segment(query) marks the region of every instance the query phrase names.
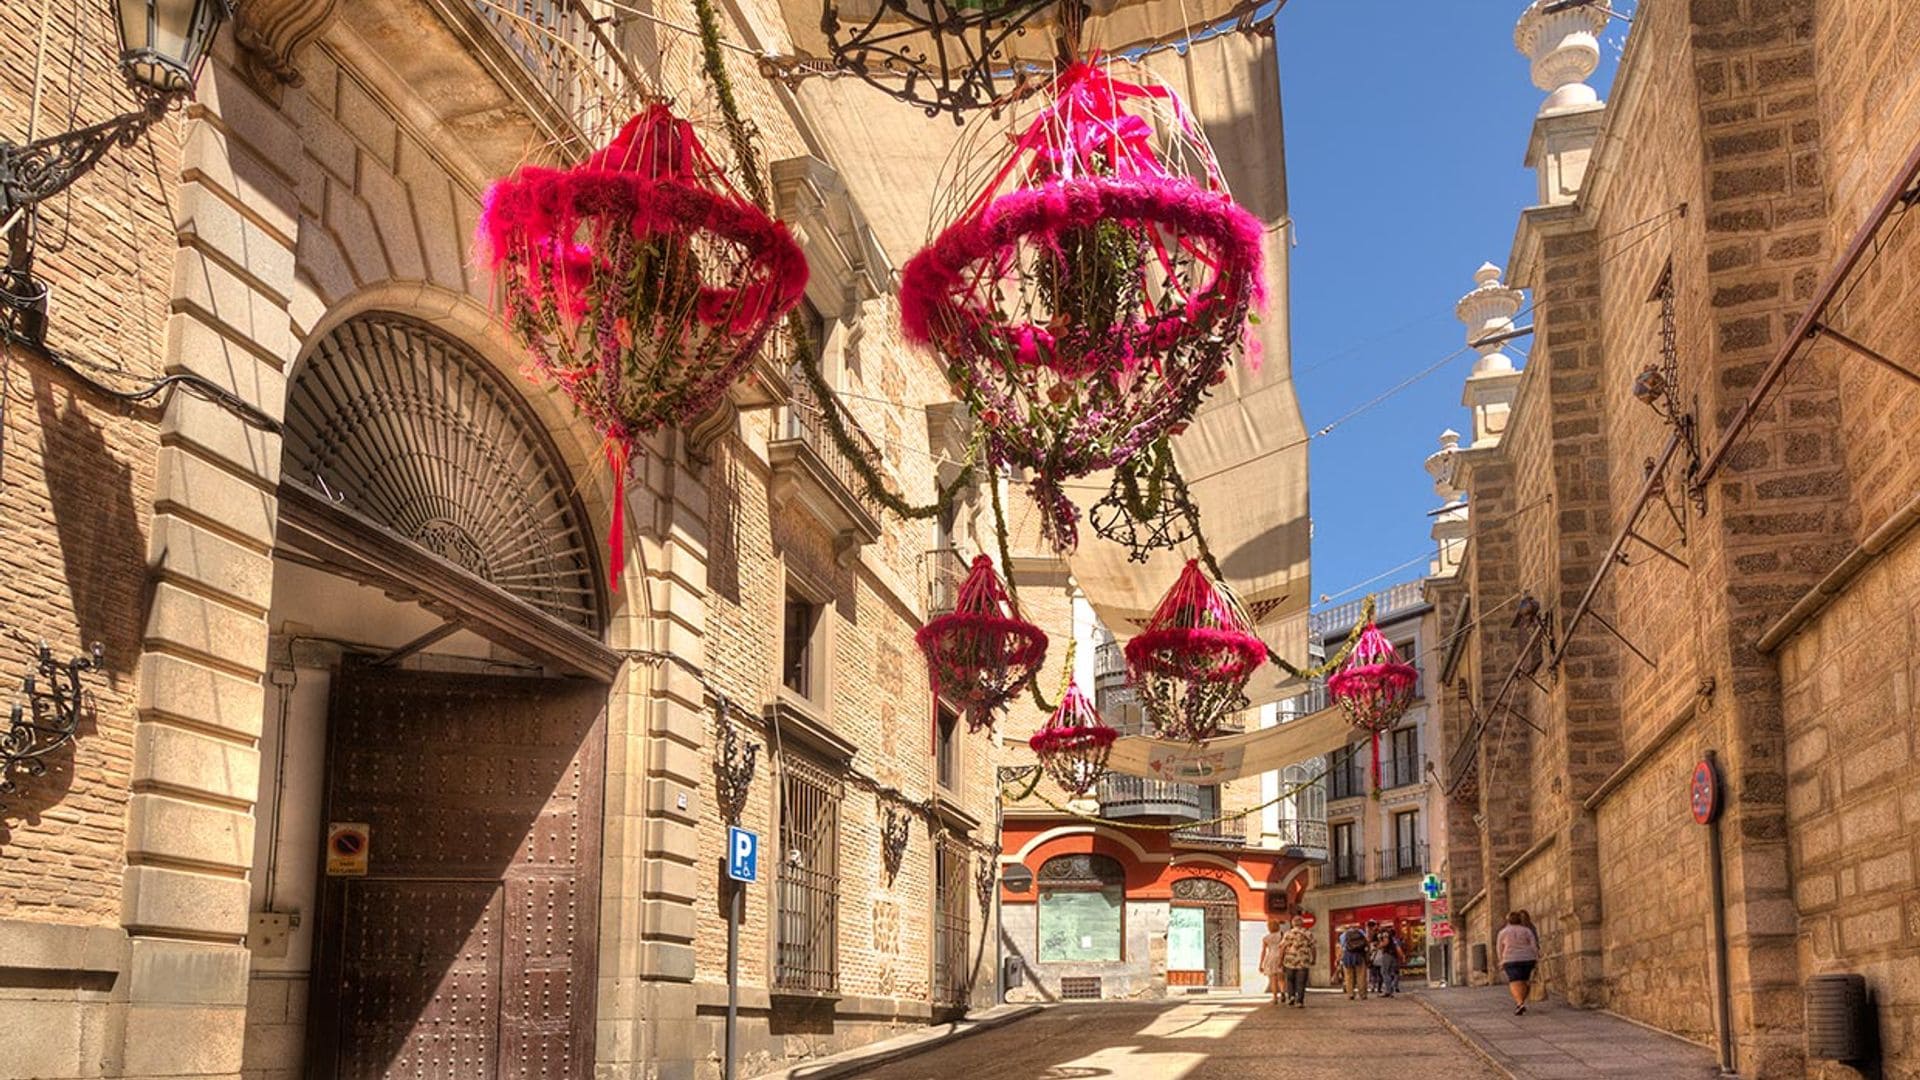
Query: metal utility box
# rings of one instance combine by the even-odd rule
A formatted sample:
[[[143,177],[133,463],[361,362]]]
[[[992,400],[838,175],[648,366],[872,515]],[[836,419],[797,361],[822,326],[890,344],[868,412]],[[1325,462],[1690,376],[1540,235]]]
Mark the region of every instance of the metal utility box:
[[[1865,977],[1858,974],[1814,975],[1808,979],[1804,998],[1806,1045],[1808,1058],[1841,1062],[1855,1062],[1869,1060],[1874,1054],[1873,1016],[1868,1001]]]

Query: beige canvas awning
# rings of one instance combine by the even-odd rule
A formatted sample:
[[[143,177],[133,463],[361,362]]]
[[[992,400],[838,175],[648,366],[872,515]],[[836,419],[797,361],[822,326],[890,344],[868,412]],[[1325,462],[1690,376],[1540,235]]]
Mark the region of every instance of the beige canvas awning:
[[[1341,749],[1356,738],[1356,731],[1340,708],[1327,709],[1293,721],[1244,734],[1221,737],[1199,744],[1137,736],[1123,737],[1115,742],[1108,764],[1109,771],[1173,782],[1217,784],[1291,766]]]

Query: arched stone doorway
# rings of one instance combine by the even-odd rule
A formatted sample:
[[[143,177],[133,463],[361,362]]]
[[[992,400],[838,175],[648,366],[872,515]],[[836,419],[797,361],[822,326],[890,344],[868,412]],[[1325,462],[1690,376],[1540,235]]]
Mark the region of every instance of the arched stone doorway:
[[[272,612],[274,682],[284,688],[263,750],[274,755],[264,907],[310,911],[279,973],[307,983],[305,1074],[313,1078],[587,1076],[592,1074],[607,686],[620,661],[600,640],[608,616],[591,529],[563,460],[513,383],[464,341],[407,315],[370,311],[347,319],[313,343],[288,389]]]
[[[1240,904],[1234,887],[1212,878],[1188,877],[1173,882],[1168,937],[1167,964],[1169,987],[1232,988],[1240,984]]]

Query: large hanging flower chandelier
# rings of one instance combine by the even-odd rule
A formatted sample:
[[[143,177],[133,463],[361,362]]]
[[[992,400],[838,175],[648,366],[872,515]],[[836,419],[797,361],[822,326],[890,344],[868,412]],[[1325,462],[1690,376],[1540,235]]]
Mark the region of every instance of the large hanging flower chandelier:
[[[991,725],[993,712],[1024,690],[1037,674],[1046,654],[1047,637],[1038,627],[1020,618],[989,558],[977,555],[959,589],[955,610],[928,622],[916,632],[916,641],[925,656],[933,689],[940,696],[965,709],[970,729],[976,731]]]
[[[531,354],[530,375],[553,383],[604,437],[620,507],[630,453],[640,439],[661,427],[688,422],[707,413],[753,358],[776,322],[800,301],[807,279],[806,259],[786,228],[738,194],[698,141],[691,125],[658,103],[632,118],[610,144],[569,171],[530,166],[495,184],[486,195],[477,238],[502,290],[505,321]],[[615,512],[610,536],[611,572],[616,584],[623,561],[622,514]]]
[[[1371,735],[1371,777],[1373,789],[1377,792],[1381,786],[1380,735],[1405,714],[1416,690],[1419,674],[1415,667],[1402,661],[1392,645],[1370,620],[1344,666],[1327,680],[1328,692],[1347,714],[1354,726]]]
[[[1267,656],[1266,644],[1253,632],[1250,617],[1229,590],[1209,579],[1195,560],[1189,560],[1176,582],[1154,610],[1144,629],[1124,646],[1129,681],[1136,689],[1147,717],[1163,736],[1199,742],[1216,735],[1223,721],[1248,705],[1245,684]]]
[[[1119,732],[1103,721],[1092,702],[1080,689],[1076,681],[1070,682],[1060,702],[1043,727],[1029,738],[1029,745],[1044,770],[1062,789],[1075,796],[1088,795],[1106,774],[1109,755]]]
[[[939,350],[954,388],[982,424],[986,455],[996,465],[1028,468],[1047,537],[1058,551],[1076,546],[1078,510],[1061,489],[1064,480],[1116,466],[1187,421],[1245,344],[1251,311],[1261,298],[1262,230],[1259,220],[1231,201],[1211,150],[1188,111],[1171,90],[1133,64],[1073,63],[1047,88],[1038,111],[1014,137],[1011,154],[979,143],[955,155],[960,168],[945,187],[971,202],[949,212],[951,223],[904,268],[900,293],[903,329],[910,340]],[[1113,68],[1125,68],[1141,81],[1116,80]],[[969,180],[989,175],[983,188]]]

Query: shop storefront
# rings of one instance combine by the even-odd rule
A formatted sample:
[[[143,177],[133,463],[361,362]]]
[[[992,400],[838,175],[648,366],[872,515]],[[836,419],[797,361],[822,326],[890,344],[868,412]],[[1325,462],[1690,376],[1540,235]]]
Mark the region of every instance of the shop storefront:
[[[1331,978],[1338,980],[1339,938],[1347,929],[1357,926],[1364,930],[1369,921],[1395,925],[1404,944],[1406,959],[1402,972],[1406,980],[1423,979],[1427,976],[1427,934],[1424,902],[1416,899],[1332,910],[1327,919],[1327,967]]]

